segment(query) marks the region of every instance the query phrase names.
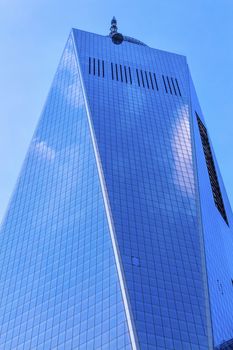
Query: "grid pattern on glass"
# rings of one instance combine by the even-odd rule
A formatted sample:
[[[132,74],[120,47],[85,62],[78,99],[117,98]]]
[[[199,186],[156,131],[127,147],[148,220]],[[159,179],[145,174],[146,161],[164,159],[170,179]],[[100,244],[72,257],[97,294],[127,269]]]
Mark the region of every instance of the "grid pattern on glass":
[[[130,350],[131,346],[125,314],[103,201],[89,129],[83,95],[72,40],[70,36],[60,63],[39,124],[29,149],[20,177],[1,231],[0,240],[0,328],[1,332],[0,348],[5,350],[22,349],[76,349],[83,350],[95,349],[104,350],[115,349]]]
[[[233,234],[231,224],[233,219],[231,207],[227,195],[210,139],[209,140],[218,180],[221,189],[221,193],[227,215],[229,227],[218,212],[215,204],[208,172],[199,129],[195,112],[196,111],[204,125],[204,118],[202,113],[191,77],[189,76],[192,110],[194,140],[195,146],[197,172],[199,188],[199,192],[203,237],[205,249],[205,257],[208,280],[208,290],[210,303],[212,327],[214,346],[218,347],[225,341],[233,338],[233,330],[232,326],[233,322],[233,290],[231,281],[233,274]]]
[[[229,225],[222,196],[220,186],[218,180],[216,171],[213,158],[206,127],[205,127],[197,113],[195,113],[196,115],[197,120],[201,139],[207,167],[210,181],[214,200],[216,206],[227,225]]]
[[[123,265],[135,326],[141,349],[151,349],[167,350],[208,349],[206,313],[199,239],[200,230],[196,207],[196,196],[192,158],[188,89],[184,84],[187,79],[186,61],[182,57],[123,42],[120,46],[113,45],[109,39],[96,35],[75,31],[77,47],[80,57],[98,145],[108,192],[118,243]],[[139,81],[141,90],[136,85],[120,84],[115,78],[116,66],[112,63],[110,72],[106,72],[106,79],[97,79],[88,73],[87,67],[88,57],[96,56],[108,62],[122,62],[121,64],[139,68],[131,69],[133,82]],[[162,77],[177,76],[182,85],[183,94],[179,100],[169,93],[154,94],[152,89],[144,89],[142,85],[147,86],[147,81],[144,72],[153,72],[156,68],[159,87],[163,84]],[[174,89],[170,79],[170,88]]]

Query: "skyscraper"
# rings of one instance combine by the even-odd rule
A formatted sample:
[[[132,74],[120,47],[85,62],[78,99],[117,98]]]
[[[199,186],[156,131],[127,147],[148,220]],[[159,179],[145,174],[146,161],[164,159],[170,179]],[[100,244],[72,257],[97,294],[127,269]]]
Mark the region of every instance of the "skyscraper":
[[[119,33],[113,17],[110,35],[104,36],[73,29],[68,39],[41,117],[33,138],[1,229],[0,242],[0,294],[0,349],[109,349],[204,350],[218,348],[231,350],[233,341],[233,259],[232,214],[209,136],[190,75],[186,57],[151,48],[140,41]]]

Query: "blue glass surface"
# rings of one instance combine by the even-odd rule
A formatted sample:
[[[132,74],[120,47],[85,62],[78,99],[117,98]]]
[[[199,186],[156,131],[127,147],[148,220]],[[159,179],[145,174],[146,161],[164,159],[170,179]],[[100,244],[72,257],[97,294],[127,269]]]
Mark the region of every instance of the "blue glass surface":
[[[218,180],[221,188],[221,192],[229,223],[229,227],[219,213],[214,201],[209,180],[199,133],[195,114],[194,112],[193,117],[196,150],[197,168],[202,215],[202,222],[205,245],[209,291],[211,307],[213,332],[215,345],[221,344],[228,340],[233,338],[233,257],[232,212],[217,163],[216,159],[214,159]],[[193,110],[197,112],[204,122],[204,119],[197,98],[193,84],[190,77],[190,85]],[[214,152],[212,147],[213,155]]]
[[[202,260],[201,233],[198,214],[197,193],[194,170],[191,134],[190,101],[186,59],[182,56],[168,53],[142,46],[124,42],[120,45],[114,45],[109,38],[90,34],[85,32],[75,31],[77,47],[80,58],[101,159],[126,282],[136,331],[141,349],[203,349],[208,349],[208,333],[207,310],[208,302],[206,294]],[[94,73],[94,60],[90,71],[89,58],[95,58],[95,63],[104,60],[105,76],[98,75],[97,68]],[[132,84],[126,81],[125,77],[121,78],[120,66],[131,67]],[[158,89],[147,83],[149,72],[156,73]],[[174,91],[171,79],[169,87],[167,77],[173,77],[173,82],[178,81],[180,93]],[[112,78],[112,63],[114,74]]]
[[[1,229],[0,244],[0,349],[38,349],[135,350],[132,333],[136,340],[136,348],[143,350],[208,350],[233,337],[233,264],[232,213],[215,158],[215,164],[229,224],[225,222],[215,205],[197,123],[195,112],[203,119],[185,57],[150,48],[132,39],[125,40],[119,45],[115,45],[110,38],[73,29],[64,51],[39,123],[33,138]],[[94,136],[90,128],[90,120],[93,125]],[[97,153],[93,146],[96,140]]]
[[[0,239],[0,335],[0,349],[61,349],[131,349],[126,320],[110,237],[88,124],[72,38],[70,37],[65,49],[54,80],[40,121],[32,141],[15,191],[6,217],[2,227]]]

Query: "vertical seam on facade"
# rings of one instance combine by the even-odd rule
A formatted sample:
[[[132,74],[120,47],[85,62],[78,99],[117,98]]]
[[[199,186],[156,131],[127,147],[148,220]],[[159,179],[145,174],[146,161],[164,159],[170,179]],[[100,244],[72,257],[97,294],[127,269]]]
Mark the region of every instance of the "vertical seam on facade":
[[[108,223],[113,250],[116,265],[122,296],[128,327],[132,348],[134,350],[138,350],[138,342],[136,336],[136,331],[133,322],[132,316],[129,305],[129,301],[127,295],[127,291],[125,285],[122,265],[120,259],[119,254],[119,250],[116,238],[110,206],[106,186],[102,166],[97,143],[93,126],[89,104],[87,98],[80,64],[74,35],[72,30],[72,35],[75,51],[76,60],[80,77],[81,86],[84,98],[85,105],[86,109],[88,122],[90,133],[92,143],[98,172],[100,183],[104,204],[106,214]]]
[[[191,93],[190,84],[190,75],[188,65],[186,61],[186,65],[188,84],[189,99],[190,117],[190,133],[193,151],[192,154],[194,173],[194,177],[196,184],[195,189],[196,187],[196,197],[198,218],[200,230],[201,259],[204,281],[205,300],[206,299],[205,305],[207,316],[206,314],[207,322],[207,331],[208,337],[209,349],[212,350],[214,345],[213,342],[214,338],[213,337],[213,330],[211,312],[210,298],[209,291],[209,287],[207,271],[206,253],[205,250],[204,233],[203,222],[202,218],[201,199],[199,187],[199,182],[198,169],[196,153],[196,146],[194,130],[193,113]]]

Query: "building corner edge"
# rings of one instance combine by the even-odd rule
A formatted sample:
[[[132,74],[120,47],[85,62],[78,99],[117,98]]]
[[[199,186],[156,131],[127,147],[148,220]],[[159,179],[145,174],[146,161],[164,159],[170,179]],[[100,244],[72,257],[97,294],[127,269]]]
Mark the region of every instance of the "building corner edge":
[[[207,326],[207,334],[208,340],[209,350],[214,350],[214,342],[212,322],[211,313],[211,309],[209,291],[209,287],[207,271],[207,266],[205,249],[204,234],[201,205],[199,185],[199,177],[196,152],[196,146],[194,130],[193,103],[192,104],[191,89],[190,79],[191,77],[189,67],[186,59],[187,82],[188,86],[189,102],[189,108],[190,128],[190,132],[192,147],[192,156],[194,173],[195,189],[196,195],[197,209],[199,232],[199,239],[201,251],[201,262],[202,266],[203,280],[205,295],[205,303]]]
[[[91,112],[87,96],[84,82],[77,48],[76,41],[74,34],[74,29],[71,30],[71,35],[73,42],[78,72],[80,77],[81,86],[83,94],[87,116],[91,140],[94,152],[98,175],[104,203],[105,211],[107,219],[112,245],[116,267],[120,286],[125,312],[128,328],[130,338],[131,342],[132,350],[140,350],[139,346],[136,331],[134,324],[133,317],[131,310],[127,289],[125,282],[124,274],[122,265],[116,236],[114,226],[106,185],[100,156],[98,149],[98,146],[92,121]]]

